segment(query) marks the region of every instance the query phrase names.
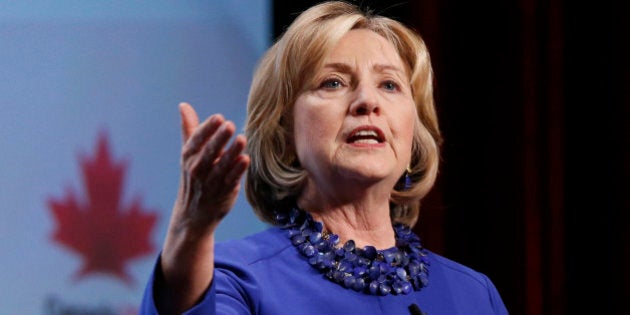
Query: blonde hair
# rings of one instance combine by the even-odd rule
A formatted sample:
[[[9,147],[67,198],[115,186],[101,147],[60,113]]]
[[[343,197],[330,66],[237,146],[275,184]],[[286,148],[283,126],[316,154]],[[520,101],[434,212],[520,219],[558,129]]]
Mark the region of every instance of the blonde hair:
[[[280,38],[263,56],[254,75],[248,101],[245,134],[248,140],[247,150],[252,160],[246,176],[246,195],[255,212],[263,221],[274,224],[274,213],[288,210],[284,204],[295,202],[301,191],[306,178],[306,171],[300,167],[292,144],[293,130],[292,108],[296,99],[306,86],[308,78],[320,67],[325,56],[348,31],[355,29],[367,29],[384,37],[394,46],[408,69],[413,97],[416,105],[417,116],[414,132],[409,176],[413,179],[411,188],[402,191],[392,187],[390,202],[390,213],[392,221],[414,226],[419,214],[420,200],[429,192],[435,181],[438,170],[441,139],[433,96],[433,75],[428,51],[421,37],[412,30],[395,20],[361,11],[360,7],[344,2],[335,1],[318,4],[300,14]]]

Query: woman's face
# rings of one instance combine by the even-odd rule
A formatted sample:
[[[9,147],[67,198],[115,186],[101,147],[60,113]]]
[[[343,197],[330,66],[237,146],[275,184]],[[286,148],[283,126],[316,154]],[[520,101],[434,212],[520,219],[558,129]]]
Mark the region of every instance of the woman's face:
[[[307,170],[310,179],[319,187],[323,185],[334,187],[349,180],[368,184],[382,182],[393,187],[410,161],[414,124],[417,116],[411,91],[408,72],[396,50],[385,38],[371,31],[358,29],[348,32],[324,59],[323,67],[315,72],[314,83],[298,96],[293,109],[295,148],[302,167]]]

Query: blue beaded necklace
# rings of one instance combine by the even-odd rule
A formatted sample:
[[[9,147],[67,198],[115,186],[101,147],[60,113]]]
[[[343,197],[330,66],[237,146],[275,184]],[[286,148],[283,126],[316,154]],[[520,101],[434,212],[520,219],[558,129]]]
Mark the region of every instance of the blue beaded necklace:
[[[305,258],[309,264],[318,270],[328,279],[345,287],[356,291],[374,295],[407,294],[413,291],[419,291],[428,284],[428,269],[429,263],[426,250],[422,247],[419,237],[407,226],[395,223],[396,247],[383,250],[377,250],[372,246],[357,248],[352,240],[347,241],[342,247],[338,247],[339,239],[338,235],[324,232],[322,223],[313,220],[310,214],[293,206],[288,213],[277,212],[275,218],[277,224],[288,231],[287,235],[292,243]]]

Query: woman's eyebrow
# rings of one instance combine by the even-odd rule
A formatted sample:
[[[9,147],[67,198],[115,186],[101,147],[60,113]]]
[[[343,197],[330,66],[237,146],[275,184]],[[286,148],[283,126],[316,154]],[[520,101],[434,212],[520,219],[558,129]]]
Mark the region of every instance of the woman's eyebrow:
[[[376,64],[372,66],[376,72],[383,73],[381,72],[391,71],[403,74],[406,73],[402,69],[393,65],[389,64]],[[353,72],[351,66],[345,63],[335,62],[331,63],[328,63],[323,66],[323,68],[329,68],[345,73],[349,73]]]
[[[376,64],[372,67],[378,72],[382,72],[391,71],[401,73],[405,73],[402,69],[393,65],[389,64]]]
[[[331,68],[338,71],[346,73],[348,73],[352,72],[352,68],[350,65],[343,63],[336,62],[334,63],[329,63],[325,64],[323,68]]]

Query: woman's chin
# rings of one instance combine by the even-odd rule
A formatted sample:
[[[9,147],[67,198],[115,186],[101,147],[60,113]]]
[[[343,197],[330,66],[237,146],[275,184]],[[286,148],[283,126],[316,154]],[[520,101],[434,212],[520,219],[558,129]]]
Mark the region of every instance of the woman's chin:
[[[339,182],[344,181],[344,179],[360,184],[362,183],[368,186],[381,183],[386,184],[396,182],[398,176],[393,173],[393,170],[389,170],[381,165],[373,165],[365,164],[360,166],[356,166],[349,168],[345,168],[339,172]]]

